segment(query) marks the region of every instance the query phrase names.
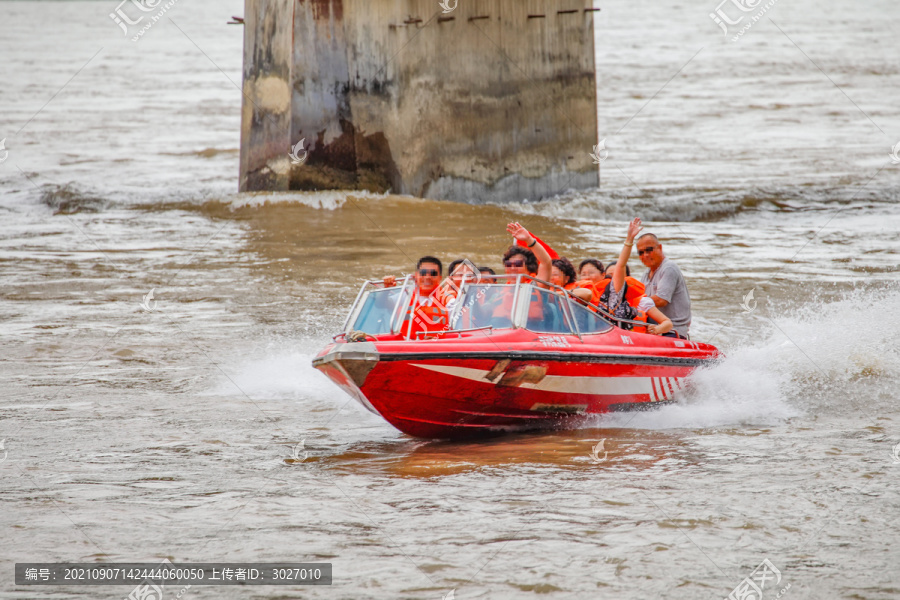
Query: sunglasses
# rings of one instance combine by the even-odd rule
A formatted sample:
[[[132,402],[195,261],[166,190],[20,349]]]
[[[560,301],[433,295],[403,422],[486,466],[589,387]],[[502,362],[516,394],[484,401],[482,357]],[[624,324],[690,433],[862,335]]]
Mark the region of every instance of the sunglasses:
[[[522,267],[526,264],[524,260],[507,260],[509,261],[504,261],[504,266],[507,267],[515,267],[517,268]]]
[[[418,272],[419,275],[424,277],[426,276],[430,276],[434,277],[439,275],[439,271],[435,269],[419,269]]]
[[[637,252],[638,255],[641,256],[646,253],[647,254],[648,254],[652,252],[656,249],[655,245],[641,250],[640,248]]]

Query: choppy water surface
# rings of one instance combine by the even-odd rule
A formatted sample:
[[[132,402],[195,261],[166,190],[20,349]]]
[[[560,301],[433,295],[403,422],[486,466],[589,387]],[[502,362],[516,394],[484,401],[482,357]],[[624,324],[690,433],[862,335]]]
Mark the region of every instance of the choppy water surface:
[[[597,36],[600,132],[610,150],[599,189],[526,205],[476,206],[347,193],[236,195],[242,29],[224,25],[243,3],[182,0],[136,44],[110,22],[107,2],[6,2],[0,33],[0,131],[10,155],[0,166],[0,390],[0,526],[0,596],[7,598],[122,598],[127,587],[15,588],[11,564],[30,561],[330,561],[336,581],[330,588],[192,587],[187,598],[440,598],[455,589],[455,598],[724,598],[766,558],[780,570],[782,580],[763,597],[804,598],[900,598],[898,347],[900,218],[900,169],[887,155],[900,137],[895,3],[778,2],[739,42],[729,42],[708,17],[715,3],[602,5]],[[498,266],[508,220],[519,219],[570,257],[611,259],[618,251],[627,218],[643,216],[688,276],[694,304],[694,338],[718,344],[729,357],[718,367],[696,374],[691,394],[661,411],[600,417],[579,431],[512,436],[475,444],[408,439],[354,403],[310,366],[310,359],[335,332],[362,279],[405,270],[424,252]],[[309,456],[302,464],[285,462],[301,439]],[[606,461],[591,460],[591,447],[605,439]],[[740,306],[752,289],[757,306],[751,313]]]

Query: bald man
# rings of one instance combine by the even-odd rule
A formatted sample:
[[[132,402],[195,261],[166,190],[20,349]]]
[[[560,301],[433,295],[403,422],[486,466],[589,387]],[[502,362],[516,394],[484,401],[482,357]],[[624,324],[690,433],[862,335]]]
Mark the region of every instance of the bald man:
[[[657,308],[672,321],[675,331],[684,338],[689,338],[689,330],[691,322],[691,301],[683,275],[678,266],[672,261],[664,256],[662,244],[653,233],[645,233],[638,238],[635,244],[640,260],[650,269],[641,276],[641,282],[645,284],[645,294],[654,301]]]

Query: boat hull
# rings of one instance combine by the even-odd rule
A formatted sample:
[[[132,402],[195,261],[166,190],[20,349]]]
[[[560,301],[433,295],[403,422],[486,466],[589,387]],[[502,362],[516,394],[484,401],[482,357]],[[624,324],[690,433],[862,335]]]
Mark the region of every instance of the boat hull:
[[[686,379],[692,371],[718,357],[713,346],[678,341],[681,347],[675,346],[673,339],[630,333],[626,335],[596,336],[590,343],[561,336],[542,336],[538,339],[503,339],[497,335],[486,344],[483,340],[451,340],[342,343],[329,346],[314,361],[314,365],[353,397],[404,433],[422,438],[460,438],[506,432],[576,427],[592,414],[650,408],[673,401],[677,393],[686,387]],[[652,343],[651,348],[633,343],[638,337]],[[548,346],[548,338],[559,347]]]

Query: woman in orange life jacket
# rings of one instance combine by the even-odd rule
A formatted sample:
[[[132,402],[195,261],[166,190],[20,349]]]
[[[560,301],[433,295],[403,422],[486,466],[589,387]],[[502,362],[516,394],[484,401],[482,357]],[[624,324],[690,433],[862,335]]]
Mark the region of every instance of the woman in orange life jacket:
[[[604,270],[602,262],[597,259],[589,258],[582,261],[579,266],[579,278],[583,281],[589,281],[596,284],[604,278]]]
[[[552,261],[552,266],[551,271],[550,282],[566,290],[570,290],[576,287],[576,274],[575,269],[571,262],[566,257],[561,257]]]
[[[645,285],[639,280],[630,275],[630,267],[626,264],[625,268],[626,300],[636,311],[637,315],[633,320],[648,323],[648,318],[647,311],[656,305],[645,294]],[[611,281],[616,267],[616,263],[612,263],[607,267],[606,274],[606,279],[598,287],[596,301],[599,302],[602,294]],[[632,330],[639,333],[647,333],[647,327],[634,325]],[[650,319],[651,323],[656,324],[656,320]]]
[[[582,264],[582,272],[591,278],[577,282],[576,287],[587,291],[574,290],[573,294],[577,297],[596,306],[599,305],[601,297],[611,280],[615,263],[609,264],[605,272],[597,271],[595,267],[603,264],[595,259],[586,259]],[[637,303],[644,294],[645,288],[644,284],[637,279],[630,276],[630,270],[626,264],[626,281],[628,285],[626,293],[626,299],[633,307],[637,308]]]
[[[441,332],[447,324],[447,308],[432,294],[437,290],[442,270],[441,260],[431,256],[424,256],[417,261],[417,266],[414,278],[416,284],[405,313],[401,330],[401,335],[413,337],[417,331]],[[385,288],[396,286],[395,276],[385,276],[383,282]]]
[[[577,275],[574,266],[567,258],[562,257],[552,261],[553,267],[550,282],[563,288],[564,292],[557,289],[556,292],[565,295],[566,291],[574,298],[580,301],[584,304],[590,301],[592,296],[592,289],[593,283],[589,280],[577,280]]]
[[[579,266],[578,273],[579,279],[575,281],[571,288],[566,288],[573,296],[585,303],[589,302],[595,304],[600,295],[594,293],[593,289],[597,283],[601,282],[604,278],[602,262],[597,259],[589,258],[582,261]]]
[[[623,319],[647,321],[647,316],[657,322],[646,326],[646,332],[655,335],[662,335],[672,331],[673,323],[654,305],[651,309],[647,303],[641,304],[638,298],[636,302],[627,300],[628,296],[628,287],[626,266],[636,236],[643,229],[640,218],[636,218],[629,225],[626,240],[617,262],[613,268],[612,278],[601,295],[599,306],[615,317]],[[633,306],[631,302],[648,308],[643,315]],[[621,322],[620,327],[629,330],[634,327],[630,324]]]
[[[503,257],[506,276],[527,275],[546,281],[550,280],[552,264],[550,254],[542,244],[538,244],[536,239],[520,223],[516,222],[508,224],[507,231],[513,236],[514,240],[525,242],[525,247],[514,245],[510,246]],[[511,289],[509,293],[504,293],[500,302],[494,309],[493,318],[510,319],[514,294]],[[541,318],[543,313],[539,295],[535,291],[532,295],[529,311],[529,318]],[[510,277],[506,283],[515,283],[515,277]],[[545,287],[539,283],[535,283],[535,287]]]
[[[645,296],[645,287],[644,283],[630,275],[630,268],[626,263],[625,268],[625,282],[627,285],[626,300],[632,307],[637,308],[639,303]],[[617,263],[611,263],[606,270],[606,278],[599,287],[598,299],[605,289],[612,279],[615,269]]]

